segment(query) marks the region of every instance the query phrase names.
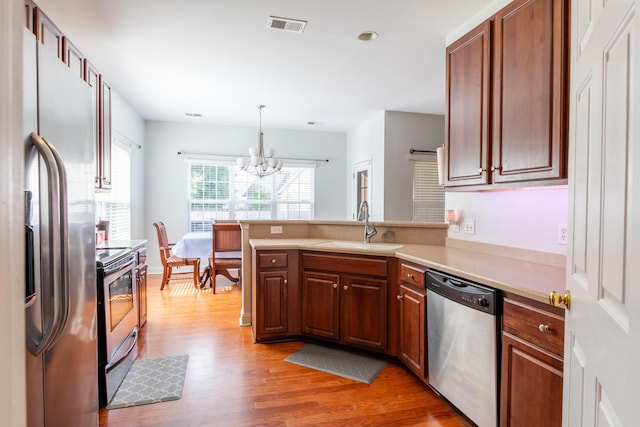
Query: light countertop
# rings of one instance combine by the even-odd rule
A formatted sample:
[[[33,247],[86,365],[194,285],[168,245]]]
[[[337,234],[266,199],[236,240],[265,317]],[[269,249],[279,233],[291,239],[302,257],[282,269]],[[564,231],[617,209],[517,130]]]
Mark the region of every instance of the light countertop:
[[[102,248],[106,249],[127,248],[138,249],[147,243],[147,239],[137,239],[135,240],[106,240],[97,245],[97,249],[102,249]]]
[[[325,252],[348,253],[370,255],[391,256],[481,283],[485,285],[526,297],[547,304],[550,291],[565,292],[565,268],[500,256],[491,253],[445,246],[439,246],[393,243],[374,243],[346,242],[321,239],[250,239],[250,245],[257,250],[291,249],[316,250]]]

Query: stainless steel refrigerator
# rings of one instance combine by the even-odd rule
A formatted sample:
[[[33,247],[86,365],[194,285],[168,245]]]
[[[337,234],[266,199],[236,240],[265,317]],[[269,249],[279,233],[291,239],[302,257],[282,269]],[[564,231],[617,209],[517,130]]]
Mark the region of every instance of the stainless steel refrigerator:
[[[25,296],[26,316],[27,414],[28,426],[64,427],[75,426],[89,427],[98,425],[97,344],[94,179],[94,120],[92,110],[92,94],[89,87],[59,59],[42,45],[25,28],[24,41],[23,87],[24,107],[23,114],[26,162],[25,190],[26,288]]]

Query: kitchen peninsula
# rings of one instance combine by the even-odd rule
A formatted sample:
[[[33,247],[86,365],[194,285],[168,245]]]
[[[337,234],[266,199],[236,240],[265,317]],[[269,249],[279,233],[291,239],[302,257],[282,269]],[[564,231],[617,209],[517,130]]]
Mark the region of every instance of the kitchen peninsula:
[[[318,340],[397,358],[416,374],[425,384],[429,384],[426,315],[426,272],[431,269],[476,282],[500,291],[498,314],[498,354],[495,363],[499,368],[500,389],[499,406],[501,420],[530,411],[554,408],[561,414],[564,329],[564,309],[549,305],[549,292],[565,293],[565,256],[446,238],[445,224],[377,223],[379,238],[370,244],[362,242],[362,222],[260,224],[243,222],[243,230],[259,231],[243,233],[252,255],[243,262],[250,264],[251,289],[252,331],[256,342],[293,339]]]

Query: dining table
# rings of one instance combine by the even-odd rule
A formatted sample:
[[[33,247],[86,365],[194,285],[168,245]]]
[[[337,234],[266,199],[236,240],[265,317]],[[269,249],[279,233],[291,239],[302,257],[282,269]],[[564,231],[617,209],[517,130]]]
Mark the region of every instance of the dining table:
[[[212,233],[210,232],[187,232],[172,248],[172,254],[182,258],[209,258],[212,254]]]
[[[182,258],[206,258],[208,259],[212,257],[212,232],[186,232],[183,236],[176,244],[172,246],[172,254]],[[212,272],[208,263],[200,276],[200,288],[204,288],[211,273]],[[231,252],[217,252],[215,258],[235,258],[237,255]],[[240,279],[230,276],[227,272],[222,274],[233,282],[238,282]]]

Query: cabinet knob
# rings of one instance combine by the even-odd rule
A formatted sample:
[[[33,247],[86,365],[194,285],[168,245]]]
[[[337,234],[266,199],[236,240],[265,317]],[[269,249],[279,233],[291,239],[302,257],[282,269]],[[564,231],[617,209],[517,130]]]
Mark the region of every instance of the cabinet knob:
[[[346,285],[344,285],[343,288],[345,291],[348,290],[348,286]]]
[[[272,259],[271,262],[273,264],[277,263],[276,262],[276,259]]]
[[[479,168],[479,174],[483,174],[481,173],[486,172],[486,168]]]
[[[284,281],[284,284],[287,284],[288,282],[286,278]]]
[[[334,282],[333,287],[335,290],[338,286],[338,284],[336,283],[335,284]]]
[[[549,301],[552,306],[559,307],[562,305],[564,305],[568,311],[570,308],[571,297],[569,289],[567,290],[564,295],[562,295],[555,291],[551,291],[549,295]]]
[[[397,295],[397,299],[400,300],[404,299],[403,298],[403,296],[401,295]]]
[[[412,280],[414,279],[414,275],[410,273],[409,274],[408,272],[407,277]]]
[[[540,332],[548,332],[550,328],[549,327],[548,325],[540,324],[538,328],[539,328]]]
[[[491,168],[491,172],[499,171],[501,170],[501,166],[492,166]]]

